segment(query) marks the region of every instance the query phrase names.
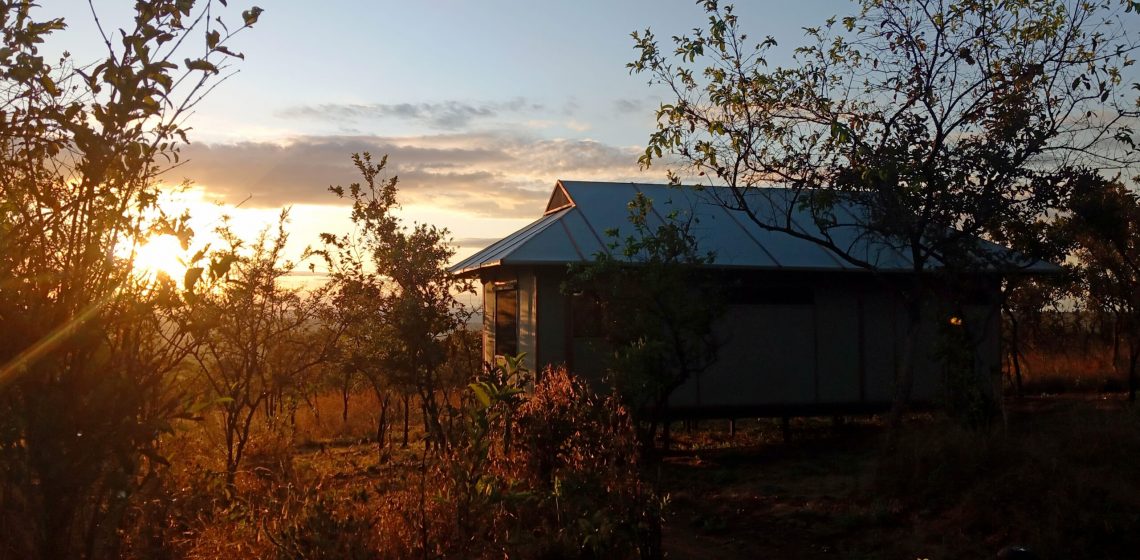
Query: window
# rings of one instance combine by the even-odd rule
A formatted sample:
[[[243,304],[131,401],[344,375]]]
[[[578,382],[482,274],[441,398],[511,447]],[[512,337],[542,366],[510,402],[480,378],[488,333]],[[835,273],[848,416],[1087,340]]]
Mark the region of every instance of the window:
[[[512,356],[518,354],[518,290],[514,288],[496,290],[494,294],[495,300],[495,355]]]

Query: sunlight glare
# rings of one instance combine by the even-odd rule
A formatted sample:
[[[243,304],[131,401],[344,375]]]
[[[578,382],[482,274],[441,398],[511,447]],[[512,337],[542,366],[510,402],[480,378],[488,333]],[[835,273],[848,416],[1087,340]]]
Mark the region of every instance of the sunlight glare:
[[[178,238],[172,235],[165,234],[152,237],[143,245],[139,247],[134,258],[134,269],[145,276],[156,277],[163,274],[176,281],[181,281],[187,268],[182,258],[184,251]]]

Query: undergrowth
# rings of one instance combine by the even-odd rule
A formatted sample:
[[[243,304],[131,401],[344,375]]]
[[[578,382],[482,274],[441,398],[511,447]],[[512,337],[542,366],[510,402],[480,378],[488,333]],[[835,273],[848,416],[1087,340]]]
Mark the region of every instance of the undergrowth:
[[[188,468],[170,468],[152,480],[136,498],[122,553],[125,558],[230,558],[329,559],[474,558],[660,558],[661,500],[641,476],[636,439],[628,413],[612,398],[598,396],[563,370],[548,370],[527,392],[528,377],[499,367],[487,371],[469,390],[446,442],[435,442],[422,437],[407,449],[394,450],[385,462],[363,446],[305,445],[306,453],[281,438],[258,438],[264,444],[250,451],[250,467],[239,474],[234,485],[227,485],[217,466],[199,453],[210,446],[187,433],[167,446]]]

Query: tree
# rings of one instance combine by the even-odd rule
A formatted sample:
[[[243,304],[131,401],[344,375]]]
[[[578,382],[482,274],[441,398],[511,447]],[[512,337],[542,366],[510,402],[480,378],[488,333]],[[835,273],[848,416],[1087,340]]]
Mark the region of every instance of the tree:
[[[639,436],[646,447],[651,448],[669,398],[676,389],[714,363],[719,345],[713,333],[713,325],[722,311],[721,297],[707,269],[701,269],[714,261],[714,254],[700,252],[698,239],[691,233],[692,215],[674,211],[656,228],[649,223],[653,201],[639,193],[629,205],[629,218],[633,232],[623,237],[618,229],[605,232],[610,238],[609,251],[596,253],[592,262],[571,267],[571,274],[564,289],[580,297],[595,298],[600,307],[601,333],[611,353],[607,373],[617,392],[635,414]]]
[[[1011,380],[1016,395],[1021,396],[1023,392],[1023,371],[1025,364],[1024,344],[1027,334],[1039,331],[1046,311],[1055,311],[1056,302],[1065,295],[1073,284],[1071,279],[1067,274],[1060,278],[1028,278],[1007,282],[1005,290],[1007,295],[1002,299],[1003,329],[1003,347],[1009,360]]]
[[[323,251],[341,294],[357,292],[366,287],[379,296],[373,299],[374,330],[353,341],[366,346],[364,350],[391,386],[411,388],[418,395],[426,431],[439,446],[449,445],[441,419],[447,404],[440,401],[440,393],[445,387],[442,367],[448,356],[448,337],[466,325],[471,313],[457,298],[457,294],[474,292],[472,281],[458,278],[447,271],[447,265],[454,253],[446,231],[423,223],[407,228],[393,212],[397,209],[397,177],[381,177],[387,162],[386,156],[377,164],[372,163],[370,153],[352,155],[364,182],[330,189],[335,195],[352,201],[351,219],[357,231],[343,235],[321,234],[326,247]]]
[[[358,184],[351,185],[348,192],[353,201],[352,217],[353,231],[339,236],[325,232],[320,236],[325,247],[318,252],[325,260],[335,287],[333,307],[348,327],[339,347],[339,362],[346,387],[354,374],[363,377],[372,389],[380,405],[375,436],[379,454],[383,458],[387,439],[388,413],[393,393],[399,393],[403,404],[403,447],[408,445],[409,419],[409,399],[412,388],[401,384],[399,379],[386,368],[384,357],[389,343],[385,326],[387,310],[385,296],[386,280],[373,264],[376,238],[389,238],[397,234],[399,222],[391,211],[396,207],[397,179],[393,177],[376,182],[380,172],[386,165],[386,156],[378,165],[372,166],[369,154],[362,157],[353,156],[354,163],[364,174],[370,200],[362,201],[365,186]],[[339,197],[344,197],[345,191],[338,187],[331,191]],[[347,396],[345,392],[345,410],[347,415]]]
[[[343,419],[347,420],[349,389],[353,378],[362,378],[372,390],[380,406],[376,421],[375,439],[380,455],[384,456],[390,419],[389,412],[393,394],[401,394],[404,405],[404,447],[408,445],[408,396],[410,389],[399,385],[382,365],[382,351],[386,343],[385,338],[382,282],[375,273],[365,271],[365,261],[360,257],[358,244],[346,240],[337,257],[330,261],[335,289],[333,300],[333,308],[347,328],[338,348],[337,363],[340,369],[343,404]]]
[[[1021,397],[1023,389],[1024,342],[1030,337],[1040,334],[1047,313],[1056,311],[1069,295],[1075,284],[1074,274],[1066,266],[1061,273],[1044,275],[1010,275],[1004,279],[1001,298],[1002,330],[1002,346],[1009,360],[1012,385],[1017,395]],[[990,232],[994,241],[1017,250],[1019,254],[1028,260],[1061,264],[1072,250],[1072,243],[1066,227],[1052,216],[1040,215],[1035,219],[1023,222],[1006,221]],[[1072,188],[1072,173],[1066,181],[1064,169],[1049,179],[1059,184],[1059,200],[1065,200]]]
[[[183,220],[162,215],[155,179],[164,167],[178,161],[178,144],[185,141],[185,119],[237,54],[225,46],[233,35],[256,23],[261,10],[255,7],[243,13],[243,25],[231,30],[221,23],[221,8],[211,1],[145,0],[136,3],[133,25],[105,38],[105,52],[96,64],[75,61],[70,55],[48,62],[40,52],[41,45],[66,26],[64,20],[36,21],[31,1],[0,1],[0,115],[0,325],[0,534],[0,557],[80,558],[115,557],[121,520],[137,484],[162,464],[157,437],[186,412],[186,399],[170,386],[170,375],[185,352],[176,343],[186,335],[172,330],[172,310],[183,303],[177,287],[141,280],[132,268],[133,250],[155,231],[191,235]]]
[[[1070,203],[1070,212],[1062,221],[1071,235],[1075,246],[1074,253],[1078,260],[1078,273],[1089,307],[1110,315],[1113,319],[1114,337],[1123,336],[1128,343],[1127,363],[1122,369],[1117,359],[1117,345],[1113,344],[1113,362],[1116,367],[1124,370],[1128,380],[1129,400],[1135,403],[1137,388],[1140,383],[1137,370],[1140,359],[1140,196],[1117,181],[1108,180],[1094,173],[1084,172],[1075,184]]]
[[[944,0],[862,0],[857,14],[806,29],[809,43],[795,50],[796,66],[769,68],[765,58],[776,43],[770,36],[751,47],[732,9],[712,0],[703,2],[710,19],[707,28],[676,38],[671,55],[661,49],[651,31],[633,34],[640,57],[628,67],[670,90],[677,100],[660,105],[657,127],[640,162],[646,167],[668,153],[679,158],[686,172],[728,189],[709,189],[725,207],[739,211],[762,228],[818,243],[852,265],[877,272],[864,249],[867,240],[888,245],[909,261],[912,274],[896,285],[909,323],[897,375],[892,424],[897,424],[911,395],[916,329],[923,319],[923,302],[931,291],[953,287],[953,281],[935,282],[932,273],[956,275],[1022,266],[1028,263],[978,242],[1005,224],[1027,222],[1057,207],[1065,169],[1083,166],[1104,171],[1135,163],[1131,124],[1138,113],[1122,84],[1121,69],[1131,64],[1138,39],[1125,31],[1116,2]],[[793,218],[806,211],[817,228],[801,227]]]
[[[243,242],[225,226],[219,229],[219,237],[228,245],[211,257],[210,274],[216,282],[212,288],[193,293],[186,314],[186,329],[193,334],[195,344],[190,347],[190,353],[211,397],[221,411],[225,456],[225,481],[232,486],[242,463],[256,414],[263,410],[270,425],[281,421],[277,416],[286,411],[284,400],[289,397],[295,405],[302,382],[301,377],[329,359],[343,326],[327,323],[322,315],[330,287],[322,286],[305,291],[281,286],[281,279],[296,267],[283,257],[288,236],[285,229],[288,212],[282,211],[274,236],[263,230],[255,242],[246,252]],[[203,268],[192,268],[187,278],[195,278],[204,273]]]

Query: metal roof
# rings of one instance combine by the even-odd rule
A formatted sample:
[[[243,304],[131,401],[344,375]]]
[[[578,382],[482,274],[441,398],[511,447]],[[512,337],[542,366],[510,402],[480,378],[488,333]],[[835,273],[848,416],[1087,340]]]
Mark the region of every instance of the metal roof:
[[[607,250],[606,230],[615,229],[626,233],[633,228],[628,221],[628,203],[640,192],[653,202],[649,226],[656,229],[670,213],[692,218],[690,231],[698,241],[700,251],[714,251],[716,267],[780,270],[863,270],[817,243],[785,233],[764,230],[742,212],[727,209],[719,198],[729,196],[729,189],[713,187],[699,189],[657,184],[557,181],[543,217],[452,266],[449,270],[458,274],[470,273],[483,268],[512,265],[555,265],[592,260],[593,255]],[[828,227],[827,231],[835,245],[860,260],[873,264],[880,271],[911,271],[910,260],[906,254],[877,237],[861,233],[857,217],[862,211],[858,205],[838,203],[831,206],[837,226]],[[790,213],[794,228],[809,236],[820,236],[822,231],[809,210],[795,203],[789,190],[773,188],[748,190],[746,202],[760,219],[781,218]],[[1027,272],[1050,272],[1057,269],[1054,265],[1038,262],[1020,270]],[[1010,250],[984,241],[989,249],[1002,252]]]

